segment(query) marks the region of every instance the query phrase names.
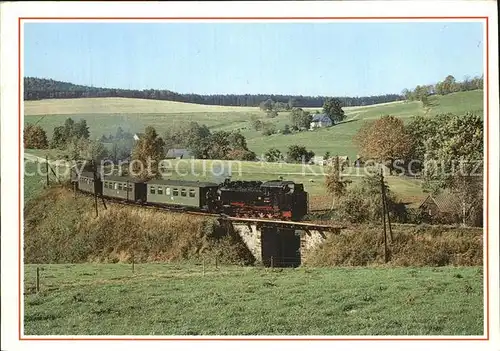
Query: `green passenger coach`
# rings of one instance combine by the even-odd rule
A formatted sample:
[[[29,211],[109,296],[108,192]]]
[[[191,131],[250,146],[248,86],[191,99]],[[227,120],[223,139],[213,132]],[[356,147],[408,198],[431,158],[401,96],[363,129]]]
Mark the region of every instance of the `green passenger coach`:
[[[217,183],[194,181],[172,180],[151,180],[146,184],[147,200],[150,203],[202,208],[207,205],[207,194],[212,188],[212,191],[216,191],[218,187]]]
[[[124,200],[138,202],[146,202],[146,186],[143,182],[139,182],[127,177],[117,176],[108,176],[103,178],[102,183],[102,193],[104,196],[124,199]]]

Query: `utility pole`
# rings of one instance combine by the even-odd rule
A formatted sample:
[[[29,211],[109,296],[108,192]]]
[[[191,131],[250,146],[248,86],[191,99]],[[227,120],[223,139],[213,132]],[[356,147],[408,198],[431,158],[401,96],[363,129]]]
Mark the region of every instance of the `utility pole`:
[[[383,202],[384,212],[387,216],[387,220],[389,229],[389,232],[391,243],[393,242],[393,237],[392,228],[391,224],[390,215],[386,193],[386,189],[384,181],[383,174],[381,176],[382,197]]]
[[[46,184],[48,188],[49,185],[49,168],[48,159],[48,155],[46,155]]]
[[[383,172],[382,170],[380,174],[381,188],[382,211],[383,213],[383,223],[384,243],[384,255],[385,263],[389,262],[388,261],[388,250],[387,241],[386,220],[386,210],[384,194],[385,193],[384,188],[384,183]]]
[[[96,217],[98,217],[98,212],[97,195],[97,176],[95,164],[93,160],[92,161],[93,178],[94,182],[94,193],[95,205]]]

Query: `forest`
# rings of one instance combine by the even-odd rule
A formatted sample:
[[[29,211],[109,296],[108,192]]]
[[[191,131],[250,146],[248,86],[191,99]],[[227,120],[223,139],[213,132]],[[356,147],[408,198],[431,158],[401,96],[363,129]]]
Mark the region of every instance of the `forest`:
[[[92,87],[53,80],[31,77],[24,77],[24,100],[79,98],[114,97],[133,98],[174,101],[180,102],[209,105],[258,107],[263,102],[269,99],[275,102],[283,103],[286,108],[290,109],[293,107],[316,107],[321,108],[328,97],[324,96],[280,95],[272,94],[268,95],[264,94],[228,94],[224,95],[220,94],[209,95],[189,94],[183,94],[167,90],[156,90],[152,89],[144,90],[114,89],[106,88]],[[343,107],[354,106],[361,106],[403,100],[403,96],[399,94],[388,94],[382,95],[359,97],[335,97],[341,101]]]

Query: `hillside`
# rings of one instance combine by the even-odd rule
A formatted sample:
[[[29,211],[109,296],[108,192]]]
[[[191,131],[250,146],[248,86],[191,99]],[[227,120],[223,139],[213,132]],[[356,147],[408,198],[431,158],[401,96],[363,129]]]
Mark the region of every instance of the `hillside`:
[[[104,134],[115,133],[118,126],[133,133],[141,131],[148,125],[154,126],[161,134],[173,125],[193,121],[209,126],[213,130],[233,130],[240,129],[247,139],[248,147],[259,155],[272,146],[284,152],[289,144],[302,144],[320,156],[328,151],[332,154],[347,155],[352,158],[356,156],[357,151],[352,142],[352,138],[365,120],[372,120],[388,114],[403,118],[426,114],[421,102],[395,102],[369,106],[344,108],[347,116],[346,121],[330,128],[285,135],[280,134],[264,136],[259,132],[253,130],[250,123],[253,116],[276,124],[277,130],[290,123],[288,112],[281,112],[275,119],[267,119],[266,115],[256,107],[213,106],[154,100],[115,98],[57,99],[25,102],[25,123],[33,123],[43,118],[39,123],[51,137],[54,127],[62,124],[67,117],[87,119],[92,138],[98,138]],[[432,97],[431,101],[433,105],[429,113],[433,115],[440,113],[451,113],[462,114],[468,111],[483,115],[483,90],[477,90]]]

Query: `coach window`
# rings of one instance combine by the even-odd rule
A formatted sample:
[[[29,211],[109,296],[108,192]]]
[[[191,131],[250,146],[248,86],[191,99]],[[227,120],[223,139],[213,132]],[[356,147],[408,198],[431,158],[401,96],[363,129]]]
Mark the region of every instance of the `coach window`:
[[[181,191],[181,196],[186,197],[187,196],[186,189],[182,188]]]
[[[195,197],[196,195],[196,193],[194,189],[190,189],[189,192],[189,197]]]
[[[173,196],[178,196],[179,194],[179,192],[177,188],[173,188]]]
[[[165,194],[169,196],[170,194],[170,188],[168,187],[166,187],[165,192]]]
[[[122,187],[122,183],[118,183],[118,190],[122,190],[123,188]]]
[[[163,187],[159,186],[158,189],[158,193],[157,191],[158,195],[162,195],[163,193]]]
[[[155,194],[156,192],[155,191],[155,187],[153,186],[151,186],[150,191],[151,194]]]

